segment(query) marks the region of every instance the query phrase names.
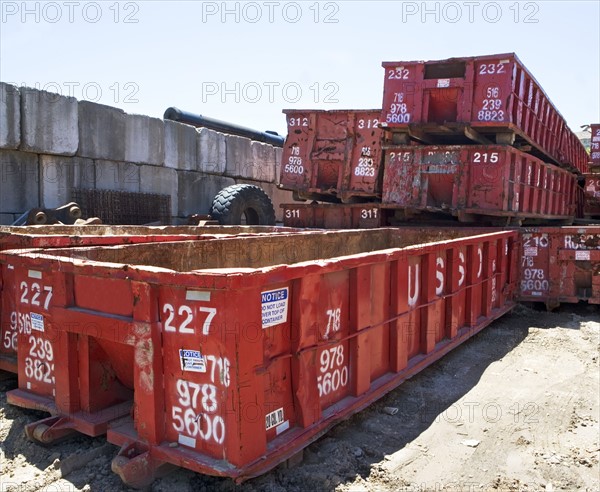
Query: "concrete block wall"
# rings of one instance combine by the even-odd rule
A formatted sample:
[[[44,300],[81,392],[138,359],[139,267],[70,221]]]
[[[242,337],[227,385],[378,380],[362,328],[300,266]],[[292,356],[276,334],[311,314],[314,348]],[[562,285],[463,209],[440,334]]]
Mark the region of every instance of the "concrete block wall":
[[[73,188],[79,188],[167,194],[171,197],[172,222],[177,223],[192,213],[208,214],[213,197],[224,187],[241,182],[248,182],[262,187],[276,204],[293,201],[291,193],[278,189],[282,149],[244,138],[142,115],[128,114],[120,109],[24,87],[20,88],[0,82],[0,224],[8,224],[28,209],[36,207],[56,207],[73,199]],[[281,210],[276,206],[276,216],[281,220]]]

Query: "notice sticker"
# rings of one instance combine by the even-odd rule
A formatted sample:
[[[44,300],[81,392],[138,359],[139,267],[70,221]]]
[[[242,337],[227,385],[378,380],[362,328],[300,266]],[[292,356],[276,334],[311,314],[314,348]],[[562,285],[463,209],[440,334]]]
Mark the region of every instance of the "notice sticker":
[[[204,373],[206,372],[206,363],[205,358],[200,351],[192,350],[180,349],[179,352],[180,361],[182,370],[186,371]]]
[[[450,79],[438,79],[437,83],[437,87],[440,88],[445,88],[450,87]]]
[[[576,251],[575,254],[575,260],[588,261],[590,260],[590,251],[584,250],[580,251]]]
[[[263,329],[281,324],[287,322],[289,290],[286,286],[286,288],[263,292],[261,294],[262,316],[262,327]]]
[[[284,412],[283,407],[270,413],[265,416],[266,422],[266,431],[274,427],[278,426],[284,422]]]
[[[44,320],[43,315],[36,313],[31,312],[30,314],[31,320],[31,329],[39,331],[44,332]]]
[[[538,248],[536,247],[526,247],[524,250],[524,255],[527,256],[537,256],[538,254]]]

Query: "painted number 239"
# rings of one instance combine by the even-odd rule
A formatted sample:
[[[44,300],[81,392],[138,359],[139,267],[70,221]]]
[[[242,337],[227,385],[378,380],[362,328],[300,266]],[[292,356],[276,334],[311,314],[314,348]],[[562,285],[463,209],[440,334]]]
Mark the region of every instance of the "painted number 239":
[[[165,304],[163,307],[163,314],[168,315],[164,325],[165,332],[178,332],[181,334],[194,334],[194,328],[189,326],[194,322],[194,310],[190,307],[186,305],[181,305],[177,310],[172,304]],[[207,313],[207,316],[204,322],[202,330],[202,335],[208,335],[211,327],[211,323],[217,312],[216,308],[206,307],[198,307],[199,312]]]

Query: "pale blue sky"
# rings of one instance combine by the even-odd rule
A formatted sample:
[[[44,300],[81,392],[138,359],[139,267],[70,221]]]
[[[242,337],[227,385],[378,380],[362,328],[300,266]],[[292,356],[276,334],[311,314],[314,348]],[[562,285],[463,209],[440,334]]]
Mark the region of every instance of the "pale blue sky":
[[[382,61],[436,60],[451,57],[516,52],[576,132],[582,124],[600,121],[600,1],[504,1],[410,2],[378,1],[295,2],[277,1],[240,2],[88,1],[27,2],[2,0],[0,26],[0,81],[36,86],[123,108],[127,112],[161,117],[165,109],[171,106],[263,130],[286,132],[283,108],[310,108],[333,109],[381,107],[383,82]]]

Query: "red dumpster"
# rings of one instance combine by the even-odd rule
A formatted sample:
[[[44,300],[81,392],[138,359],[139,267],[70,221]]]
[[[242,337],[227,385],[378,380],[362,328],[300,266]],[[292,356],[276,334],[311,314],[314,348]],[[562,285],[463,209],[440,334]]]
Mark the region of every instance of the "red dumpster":
[[[382,206],[387,207],[397,207],[413,212],[425,211],[450,214],[458,217],[460,221],[474,221],[477,217],[486,216],[498,217],[506,222],[510,220],[518,222],[534,219],[573,221],[575,210],[576,176],[568,171],[543,162],[537,158],[508,146],[488,146],[466,145],[462,146],[402,146],[387,148],[385,152],[385,167]]]
[[[596,172],[600,172],[600,124],[591,124],[591,132],[590,155],[591,160],[590,167]]]
[[[590,226],[588,227],[543,227],[522,229],[521,234],[522,239],[520,268],[521,274],[519,300],[524,301],[545,302],[548,308],[555,308],[561,303],[575,303],[582,301],[596,304],[600,304],[600,226]]]
[[[93,388],[93,411],[87,418],[114,411],[122,402],[116,401],[117,391],[105,392],[111,385],[134,394],[134,414],[108,427],[108,441],[123,446],[112,467],[129,485],[146,485],[163,464],[174,464],[199,472],[242,480],[263,473],[302,449],[333,425],[360,410],[512,308],[516,276],[517,232],[505,231],[474,236],[462,231],[376,229],[365,231],[314,232],[305,234],[211,241],[146,244],[0,254],[14,263],[17,281],[31,282],[31,274],[55,294],[35,307],[21,303],[18,314],[34,313],[37,327],[31,331],[35,356],[42,361],[39,337],[53,331],[53,353],[60,351],[64,364],[55,367],[57,420],[31,432],[42,437],[51,425],[64,426],[81,417],[81,406],[92,391],[88,376],[95,360],[103,361],[104,383]],[[19,389],[8,393],[9,402],[20,402],[31,396],[26,384],[33,381],[19,378]]]
[[[385,76],[381,123],[394,131],[403,133],[422,142],[432,144],[445,144],[464,143],[469,139],[483,144],[500,143],[514,144],[519,147],[532,146],[532,151],[542,158],[548,158],[558,165],[586,172],[588,159],[585,149],[534,78],[522,64],[514,53],[475,57],[455,58],[436,61],[384,62]]]
[[[329,201],[337,199],[345,202],[360,197],[373,199],[381,196],[381,177],[380,172],[382,131],[379,125],[380,110],[343,110],[327,111],[305,110],[285,110],[288,126],[288,135],[284,146],[281,169],[281,183],[284,188],[295,191],[303,198],[318,198]]]
[[[347,204],[313,203],[309,204],[297,203],[281,204],[283,211],[283,222],[285,227],[336,229],[368,229],[381,227],[387,225],[380,204],[373,203],[353,204]]]
[[[584,199],[584,217],[589,218],[600,218],[600,173],[595,174],[588,174],[584,175],[585,180],[584,189],[585,198]]]
[[[73,226],[54,225],[50,226],[40,226],[0,227],[0,250],[20,248],[51,248],[90,245],[103,245],[198,239],[239,234],[281,232],[286,232],[286,229],[264,226],[173,226],[155,227],[133,226]],[[2,288],[14,284],[12,264],[8,263],[0,265],[0,370],[17,373],[16,349],[17,345],[17,331],[18,325],[29,322],[17,319],[14,289]],[[37,284],[32,284],[32,289],[37,289]]]

